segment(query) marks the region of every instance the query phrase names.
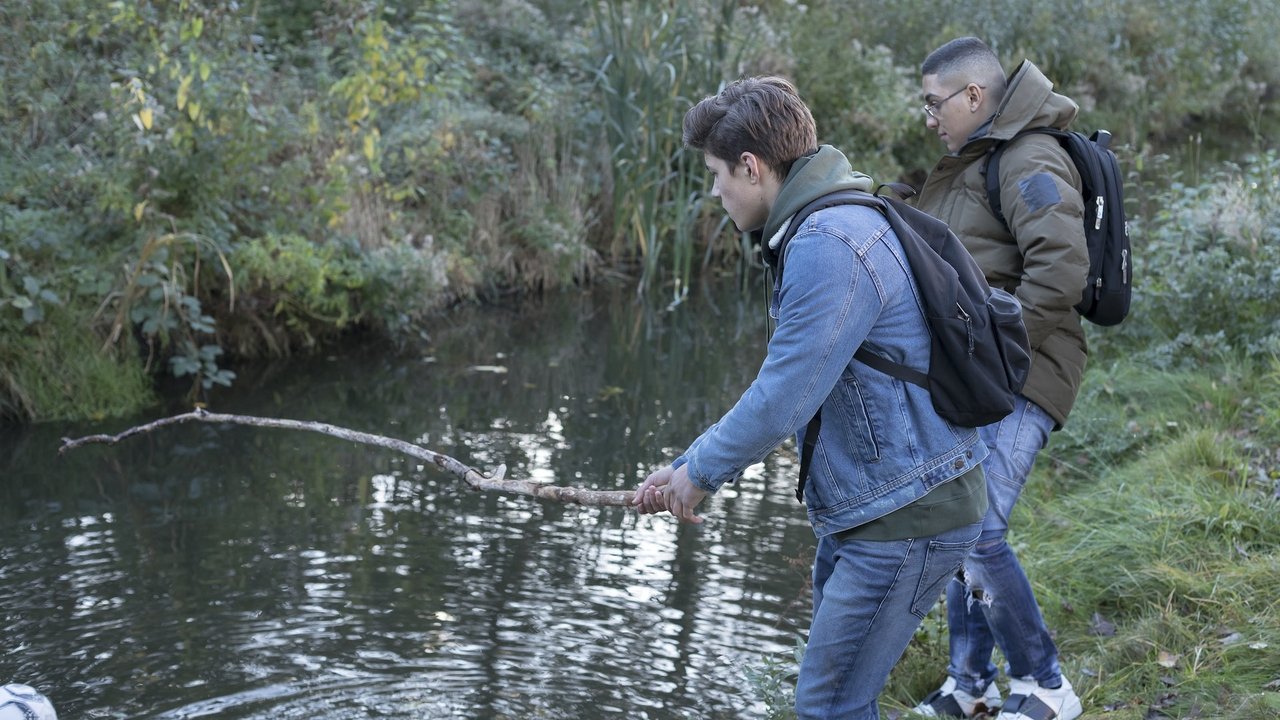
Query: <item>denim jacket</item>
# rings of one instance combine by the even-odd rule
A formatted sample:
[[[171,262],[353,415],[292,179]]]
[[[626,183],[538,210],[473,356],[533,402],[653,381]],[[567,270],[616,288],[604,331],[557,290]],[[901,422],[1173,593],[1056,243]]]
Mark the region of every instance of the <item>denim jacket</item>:
[[[927,368],[931,342],[915,284],[901,246],[884,216],[874,208],[846,204],[810,214],[785,248],[784,273],[775,283],[769,314],[778,323],[759,374],[734,407],[691,444],[676,464],[686,464],[691,482],[711,493],[759,461],[791,435],[800,444],[807,424],[821,406],[822,422],[804,495],[814,533],[821,537],[869,522],[919,499],[935,487],[970,470],[984,459],[988,451],[974,429],[956,427],[935,414],[928,391],[882,373],[852,358],[864,341],[872,352],[923,371]]]

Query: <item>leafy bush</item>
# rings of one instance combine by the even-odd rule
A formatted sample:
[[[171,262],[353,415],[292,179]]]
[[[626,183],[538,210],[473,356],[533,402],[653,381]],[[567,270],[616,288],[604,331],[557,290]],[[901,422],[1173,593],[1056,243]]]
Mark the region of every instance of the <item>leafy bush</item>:
[[[221,342],[242,356],[259,354],[259,347],[274,355],[286,355],[299,350],[309,350],[353,327],[367,327],[395,337],[418,326],[436,306],[446,282],[443,256],[437,253],[429,236],[420,247],[401,243],[365,250],[355,243],[320,245],[296,235],[271,236],[240,244],[229,260],[235,279],[234,303],[219,322]]]
[[[1139,164],[1194,134],[1208,151],[1264,142],[1277,128],[1273,88],[1280,81],[1277,6],[1233,0],[1135,0],[1081,4],[1071,22],[1049,1],[973,3],[945,0],[926,13],[903,3],[755,2],[644,3],[633,0],[446,0],[258,3],[49,0],[6,7],[0,30],[0,74],[10,101],[0,105],[0,334],[8,347],[49,333],[54,316],[99,337],[126,374],[138,359],[125,342],[138,342],[143,368],[191,377],[195,389],[232,381],[222,365],[231,358],[307,348],[352,329],[370,329],[400,340],[424,336],[427,314],[465,297],[589,281],[600,269],[640,267],[639,283],[684,298],[699,267],[747,266],[752,249],[727,227],[699,159],[680,146],[680,120],[690,104],[737,76],[775,72],[791,76],[812,104],[822,138],[844,148],[858,167],[883,180],[920,179],[941,151],[919,116],[917,65],[931,48],[957,34],[983,34],[1009,64],[1029,56],[1083,106],[1082,127],[1109,126]],[[1242,342],[1260,354],[1275,343],[1259,315],[1272,300],[1261,273],[1275,258],[1268,234],[1252,249],[1187,247],[1215,270],[1252,278],[1235,295],[1220,338],[1175,316],[1176,302],[1210,291],[1189,278],[1166,277],[1142,291],[1166,313],[1145,331],[1166,350],[1165,363]],[[1190,217],[1157,217],[1144,201],[1135,219],[1156,235],[1225,231]],[[293,306],[279,295],[311,272],[326,278],[322,291]],[[12,364],[0,402],[34,396],[13,379],[34,376]],[[261,262],[287,245],[291,257],[321,264],[272,269]],[[1098,345],[1140,340],[1137,322]],[[1218,208],[1255,200],[1252,189]]]
[[[1273,40],[1280,23],[1280,9],[1273,3],[1252,3],[1239,0],[1126,0],[1120,3],[1086,2],[1066,7],[1052,0],[1001,0],[977,4],[963,0],[940,0],[924,12],[910,4],[879,0],[856,4],[856,15],[846,3],[808,2],[810,8],[835,8],[832,22],[848,39],[869,47],[886,46],[913,77],[929,51],[957,36],[978,35],[990,44],[1009,70],[1026,57],[1036,63],[1062,90],[1082,105],[1081,127],[1110,129],[1119,141],[1142,149],[1151,141],[1164,148],[1198,132],[1227,145],[1259,142],[1280,127],[1274,88],[1280,77],[1280,52]],[[922,169],[914,138],[895,147],[908,173]],[[829,64],[822,56],[797,56],[797,67],[810,62]],[[836,50],[836,58],[850,54]],[[811,26],[800,26],[797,36]]]
[[[595,259],[586,243],[589,214],[582,165],[558,155],[573,136],[564,97],[583,92],[564,71],[572,54],[533,5],[511,2],[526,13],[519,46],[492,36],[499,27],[472,3],[417,2],[404,7],[374,0],[274,5],[256,15],[256,5],[232,3],[101,3],[55,0],[7,9],[0,47],[26,49],[0,52],[0,75],[15,101],[0,107],[0,328],[5,337],[40,334],[52,308],[63,306],[106,341],[142,340],[147,367],[193,377],[196,389],[232,380],[221,364],[224,345],[240,357],[307,347],[354,327],[368,327],[395,337],[421,336],[425,314],[484,285],[536,287],[588,277]],[[489,52],[509,85],[486,94],[500,109],[461,98],[460,88],[487,62],[475,50]],[[295,299],[272,296],[318,273],[326,282]],[[31,376],[8,367],[7,398],[31,396],[13,378]],[[272,270],[260,262],[283,249],[294,264]],[[453,20],[455,10],[474,26],[465,29],[487,41],[477,45]],[[531,78],[544,81],[524,95],[509,92]],[[510,228],[523,250],[512,254],[506,234]],[[231,257],[245,264],[243,278],[231,272]],[[266,312],[249,301],[274,297]],[[237,284],[248,294],[236,304]]]
[[[1257,157],[1242,167],[1230,165],[1193,187],[1176,182],[1164,190],[1150,188],[1157,211],[1151,218],[1137,217],[1130,222],[1134,246],[1134,294],[1132,315],[1121,326],[1111,329],[1091,328],[1091,342],[1105,352],[1140,352],[1152,365],[1162,368],[1185,367],[1209,360],[1240,355],[1263,359],[1279,355],[1280,351],[1280,267],[1280,158],[1273,152]]]
[[[788,44],[794,55],[785,72],[793,78],[815,117],[821,142],[833,144],[845,151],[856,169],[867,173],[878,181],[895,181],[905,173],[893,150],[923,124],[918,101],[920,80],[914,71],[896,64],[890,48],[852,37],[845,17],[847,10],[835,3],[809,4],[806,13],[796,13],[788,27],[791,38]],[[932,150],[941,151],[941,145],[934,141],[927,145]]]

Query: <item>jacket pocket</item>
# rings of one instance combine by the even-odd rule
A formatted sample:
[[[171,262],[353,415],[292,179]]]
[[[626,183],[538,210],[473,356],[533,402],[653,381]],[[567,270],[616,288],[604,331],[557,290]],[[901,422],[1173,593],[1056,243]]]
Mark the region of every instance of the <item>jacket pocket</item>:
[[[836,387],[837,398],[840,409],[841,425],[845,448],[856,449],[858,458],[867,463],[875,463],[880,461],[880,444],[876,436],[871,418],[871,411],[857,379],[850,373],[845,371]]]

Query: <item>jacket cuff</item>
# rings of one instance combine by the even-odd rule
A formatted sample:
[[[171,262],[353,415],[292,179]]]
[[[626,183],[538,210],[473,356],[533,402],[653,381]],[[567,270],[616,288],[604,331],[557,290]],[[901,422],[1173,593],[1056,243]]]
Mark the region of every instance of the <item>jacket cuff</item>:
[[[686,457],[687,471],[690,482],[696,487],[710,494],[716,493],[719,489],[719,485],[713,483],[711,479],[699,472],[696,461]]]

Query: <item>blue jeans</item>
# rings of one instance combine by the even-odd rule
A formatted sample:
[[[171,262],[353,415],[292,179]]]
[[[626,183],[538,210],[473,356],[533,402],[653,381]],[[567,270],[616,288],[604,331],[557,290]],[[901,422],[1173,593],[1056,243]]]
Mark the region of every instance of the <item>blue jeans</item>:
[[[841,540],[829,535],[818,540],[813,576],[814,613],[807,646],[801,665],[796,695],[796,710],[799,719],[879,720],[877,699],[892,669],[947,582],[954,577],[976,542],[981,523],[974,523],[930,537],[887,541]]]
[[[992,662],[993,647],[998,644],[1007,662],[1009,677],[1032,677],[1040,684],[1051,688],[1060,684],[1061,675],[1056,646],[1051,638],[1026,575],[1006,540],[1009,516],[1023,488],[1039,451],[1045,446],[1055,421],[1040,407],[1020,396],[1013,413],[998,423],[980,429],[980,435],[991,451],[983,465],[988,484],[989,507],[976,548],[965,561],[965,582],[954,578],[947,588],[947,609],[950,643],[950,664],[947,671],[961,690],[979,697],[996,677],[997,669]]]

